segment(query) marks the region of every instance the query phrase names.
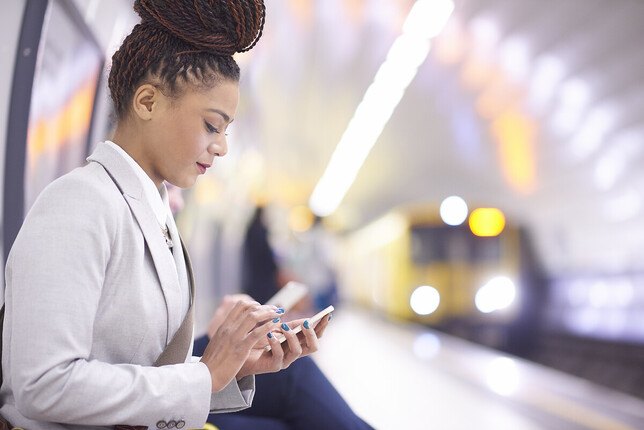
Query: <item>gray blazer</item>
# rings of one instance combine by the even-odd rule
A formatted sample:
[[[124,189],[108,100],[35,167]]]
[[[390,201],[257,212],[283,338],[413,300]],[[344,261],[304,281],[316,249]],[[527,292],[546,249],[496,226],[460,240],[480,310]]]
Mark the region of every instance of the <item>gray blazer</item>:
[[[203,427],[209,412],[231,412],[249,407],[254,393],[254,377],[231,382],[224,390],[211,396],[211,378],[205,363],[192,362],[160,367],[151,366],[184,320],[180,310],[180,287],[172,259],[152,210],[146,201],[141,184],[124,158],[102,142],[88,159],[89,163],[52,182],[41,194],[28,214],[11,250],[6,267],[5,314],[2,362],[4,381],[0,391],[0,414],[14,425],[31,430],[46,429],[100,428],[120,424],[156,426],[173,420],[187,429]]]

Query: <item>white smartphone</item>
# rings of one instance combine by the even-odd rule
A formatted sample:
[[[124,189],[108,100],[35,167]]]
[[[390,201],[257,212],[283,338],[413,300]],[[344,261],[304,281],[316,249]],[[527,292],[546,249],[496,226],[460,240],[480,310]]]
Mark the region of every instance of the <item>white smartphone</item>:
[[[310,318],[308,318],[309,323],[311,328],[313,328],[317,322],[321,320],[325,316],[332,312],[335,308],[330,304],[328,307],[322,310]],[[286,338],[283,334],[279,333],[272,333],[280,343],[285,342]],[[299,333],[303,329],[302,325],[294,328],[291,328],[291,332],[295,334]],[[268,351],[272,348],[268,344],[264,349]]]
[[[285,285],[272,297],[264,304],[269,305],[279,306],[285,310],[289,310],[299,302],[303,298],[307,295],[309,289],[308,286],[299,282],[291,281]]]

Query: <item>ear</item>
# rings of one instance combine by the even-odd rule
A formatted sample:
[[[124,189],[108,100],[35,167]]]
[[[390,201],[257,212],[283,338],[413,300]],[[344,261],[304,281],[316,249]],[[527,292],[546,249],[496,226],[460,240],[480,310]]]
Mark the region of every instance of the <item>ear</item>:
[[[153,114],[154,108],[158,105],[160,94],[159,90],[154,86],[150,84],[143,84],[137,88],[134,94],[132,102],[132,109],[136,116],[143,120],[150,120]]]

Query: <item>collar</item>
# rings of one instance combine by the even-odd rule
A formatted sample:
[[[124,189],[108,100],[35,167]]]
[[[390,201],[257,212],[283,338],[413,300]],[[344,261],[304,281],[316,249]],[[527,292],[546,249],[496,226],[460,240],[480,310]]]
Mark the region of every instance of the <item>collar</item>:
[[[167,190],[164,183],[158,190],[154,183],[141,167],[123,148],[111,141],[108,140],[104,143],[115,150],[127,163],[138,179],[142,187],[144,196],[153,211],[156,218],[160,226],[165,226],[167,222],[168,217],[172,217],[170,210]]]

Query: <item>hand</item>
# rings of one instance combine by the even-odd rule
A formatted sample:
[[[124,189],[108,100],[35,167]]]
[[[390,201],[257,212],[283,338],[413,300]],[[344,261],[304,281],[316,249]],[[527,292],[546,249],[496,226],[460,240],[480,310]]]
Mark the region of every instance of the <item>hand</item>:
[[[209,324],[207,331],[208,337],[212,338],[236,303],[240,301],[255,301],[252,297],[246,294],[234,294],[230,295],[225,295],[216,310]]]
[[[237,375],[237,379],[253,374],[272,373],[286,368],[297,359],[304,356],[309,355],[317,351],[319,347],[319,340],[323,335],[329,321],[329,316],[326,316],[313,327],[308,329],[304,328],[299,334],[293,334],[292,329],[302,324],[306,319],[295,320],[287,323],[291,330],[284,330],[280,327],[277,331],[283,334],[287,338],[281,345],[274,335],[267,340],[271,347],[271,351],[266,351],[263,349],[253,349]]]
[[[237,302],[242,301],[255,301],[252,297],[246,294],[233,294],[231,295],[225,295],[210,321],[207,331],[208,337],[210,339],[212,338],[217,330],[226,318],[228,314]],[[254,348],[261,349],[268,345],[268,338],[264,337],[257,342],[254,346]]]
[[[279,323],[273,323],[274,318],[279,317],[276,306],[263,306],[254,301],[244,300],[239,300],[234,305],[213,335],[201,359],[207,366],[210,372],[212,380],[212,392],[217,392],[223,389],[239,372],[248,359],[253,346],[261,339],[265,338],[269,332],[278,329]]]

